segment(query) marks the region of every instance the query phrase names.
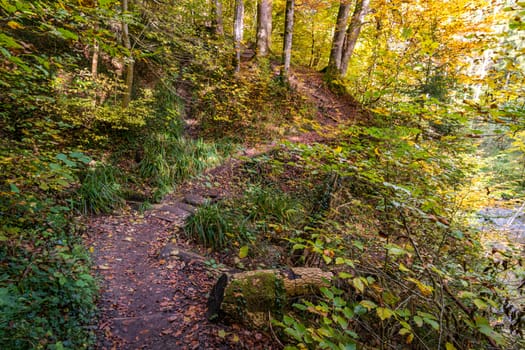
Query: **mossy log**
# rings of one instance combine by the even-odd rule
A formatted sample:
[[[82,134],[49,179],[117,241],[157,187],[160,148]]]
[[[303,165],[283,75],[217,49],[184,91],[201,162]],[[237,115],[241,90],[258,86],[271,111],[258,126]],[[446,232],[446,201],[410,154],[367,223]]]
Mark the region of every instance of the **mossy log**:
[[[282,270],[257,270],[233,274],[229,276],[225,274],[221,275],[211,291],[207,304],[207,318],[211,321],[215,321],[224,316],[257,327],[262,326],[269,314],[277,315],[281,313],[291,298],[315,294],[320,287],[328,286],[333,276],[332,272],[325,272],[318,268],[291,268]]]

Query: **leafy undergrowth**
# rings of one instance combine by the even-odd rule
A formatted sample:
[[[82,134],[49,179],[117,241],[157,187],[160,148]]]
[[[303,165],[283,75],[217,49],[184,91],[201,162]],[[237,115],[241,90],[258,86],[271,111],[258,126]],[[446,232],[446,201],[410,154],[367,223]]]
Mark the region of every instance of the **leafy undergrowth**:
[[[329,145],[292,145],[248,161],[243,166],[240,187],[244,188],[237,197],[201,208],[185,227],[186,234],[210,247],[237,256],[228,262],[242,268],[293,266],[317,266],[334,272],[337,277],[329,288],[322,288],[319,296],[296,301],[274,325],[281,329],[280,338],[291,349],[411,348],[418,349],[522,348],[523,317],[518,286],[524,273],[519,248],[486,254],[481,243],[481,233],[468,226],[467,215],[459,212],[455,192],[466,178],[451,155],[455,147],[416,139],[417,130],[400,126],[387,126],[378,121],[375,126],[345,128],[340,139]],[[510,284],[508,276],[515,276]]]

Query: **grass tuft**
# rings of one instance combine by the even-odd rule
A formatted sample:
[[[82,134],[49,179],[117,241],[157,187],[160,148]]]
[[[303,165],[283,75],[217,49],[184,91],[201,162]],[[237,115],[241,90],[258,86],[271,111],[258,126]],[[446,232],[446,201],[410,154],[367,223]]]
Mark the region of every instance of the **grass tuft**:
[[[228,211],[217,204],[211,204],[200,207],[187,221],[184,229],[187,236],[200,242],[207,247],[210,247],[216,250],[225,246],[227,242],[227,235],[232,225],[232,219]]]
[[[220,154],[215,145],[207,143],[200,139],[194,140],[178,136],[174,136],[164,133],[152,134],[145,142],[144,147],[144,156],[139,165],[139,174],[142,178],[147,180],[149,184],[155,187],[154,195],[154,199],[160,199],[165,194],[171,191],[176,184],[198,174],[210,166],[217,164],[220,160]]]
[[[81,212],[85,214],[91,214],[108,213],[124,205],[123,192],[120,182],[122,175],[121,171],[117,168],[110,165],[100,165],[96,167],[88,169],[83,179],[82,184],[77,193],[79,199],[77,203]]]

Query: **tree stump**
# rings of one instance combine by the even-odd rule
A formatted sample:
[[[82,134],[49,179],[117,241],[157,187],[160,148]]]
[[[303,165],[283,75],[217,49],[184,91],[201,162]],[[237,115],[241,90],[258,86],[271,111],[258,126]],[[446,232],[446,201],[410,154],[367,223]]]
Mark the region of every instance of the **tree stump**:
[[[237,321],[257,327],[263,326],[268,320],[269,314],[280,315],[291,298],[315,294],[320,287],[328,286],[333,276],[332,272],[325,272],[318,268],[291,268],[282,270],[259,270],[236,273],[229,276],[225,274],[221,275],[211,291],[207,304],[207,318],[211,321],[216,321],[225,316]]]

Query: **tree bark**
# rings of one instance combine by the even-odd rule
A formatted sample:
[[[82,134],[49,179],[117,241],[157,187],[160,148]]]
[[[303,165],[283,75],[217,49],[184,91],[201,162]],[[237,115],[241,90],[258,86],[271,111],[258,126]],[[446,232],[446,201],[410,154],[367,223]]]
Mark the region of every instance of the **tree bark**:
[[[285,26],[284,36],[283,51],[283,69],[281,75],[286,79],[288,79],[289,69],[290,69],[292,44],[293,34],[294,10],[295,2],[294,0],[286,0]]]
[[[125,89],[122,102],[122,107],[127,108],[131,100],[131,96],[133,87],[134,71],[134,59],[133,59],[131,42],[129,34],[129,28],[127,23],[124,19],[121,24],[122,28],[122,38],[124,47],[128,50],[128,56],[126,60],[126,74]],[[122,6],[122,15],[126,14],[128,11],[128,0],[122,0],[121,4]]]
[[[94,39],[93,44],[93,52],[91,68],[92,78],[95,79],[97,78],[98,72],[99,52],[99,44],[97,39]]]
[[[212,321],[218,319],[222,316],[227,316],[235,320],[250,324],[257,327],[263,325],[258,323],[269,313],[280,313],[285,307],[288,299],[295,297],[315,294],[320,287],[328,286],[333,276],[332,272],[325,272],[318,268],[293,268],[284,270],[257,270],[233,274],[229,278],[225,273],[220,277],[211,292],[207,304],[207,318]]]
[[[235,72],[240,72],[241,52],[241,42],[243,38],[244,24],[244,5],[243,0],[235,0],[234,28],[235,57]]]
[[[257,57],[263,57],[268,55],[270,48],[271,43],[272,23],[272,0],[259,0],[257,8],[257,32],[256,43],[257,49],[256,53]]]
[[[341,68],[342,54],[345,40],[346,30],[348,22],[350,10],[351,5],[349,0],[342,0],[339,7],[331,50],[329,59],[328,68],[328,74],[338,74]]]
[[[370,0],[357,0],[354,12],[348,28],[346,33],[340,68],[339,71],[341,77],[345,76],[347,72],[349,61],[352,55],[360,33],[363,23],[365,15],[369,12]]]
[[[221,0],[213,0],[212,3],[212,13],[213,17],[212,22],[213,31],[216,36],[224,36],[223,17],[222,8],[222,4]]]

